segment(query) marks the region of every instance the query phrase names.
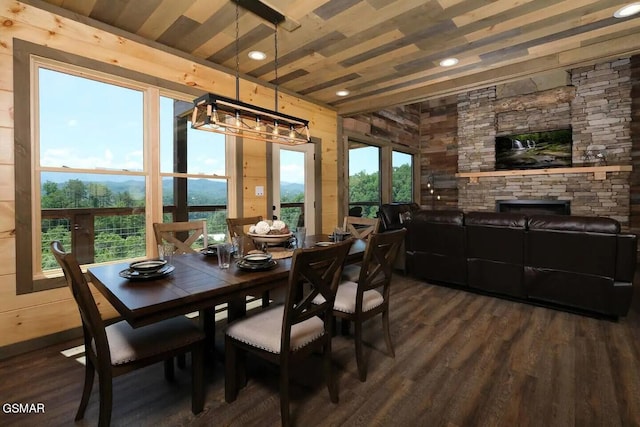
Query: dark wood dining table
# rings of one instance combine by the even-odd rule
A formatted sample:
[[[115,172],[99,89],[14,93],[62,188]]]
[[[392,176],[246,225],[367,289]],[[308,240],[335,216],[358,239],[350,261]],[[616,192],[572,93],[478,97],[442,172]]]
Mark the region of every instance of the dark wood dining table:
[[[202,328],[211,340],[215,332],[214,310],[216,305],[228,303],[228,316],[230,320],[242,316],[246,309],[245,296],[250,295],[260,295],[265,291],[286,285],[291,263],[291,257],[277,260],[277,266],[267,271],[243,271],[232,262],[228,269],[219,269],[217,257],[206,256],[200,253],[173,255],[171,263],[175,268],[171,274],[157,279],[149,280],[130,280],[120,276],[120,272],[130,267],[128,262],[92,267],[87,270],[91,281],[125,320],[134,328],[150,324],[162,320],[196,311],[200,313],[199,321]],[[347,262],[356,262],[362,258],[366,243],[361,240],[355,240],[348,255]],[[314,246],[316,242],[328,240],[326,235],[307,236],[305,245],[309,247]]]

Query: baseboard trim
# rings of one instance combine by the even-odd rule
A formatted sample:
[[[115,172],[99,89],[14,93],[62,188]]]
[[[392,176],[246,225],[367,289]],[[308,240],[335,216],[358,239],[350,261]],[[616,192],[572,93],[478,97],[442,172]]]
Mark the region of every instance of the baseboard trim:
[[[2,360],[33,351],[74,339],[83,337],[82,327],[77,327],[72,329],[67,330],[44,336],[8,345],[0,348],[0,360]]]

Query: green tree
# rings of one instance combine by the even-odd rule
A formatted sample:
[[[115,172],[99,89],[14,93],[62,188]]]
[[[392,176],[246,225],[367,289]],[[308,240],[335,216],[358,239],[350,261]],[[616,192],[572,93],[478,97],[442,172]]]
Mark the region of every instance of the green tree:
[[[412,170],[409,164],[404,164],[398,167],[394,167],[392,171],[392,202],[408,202],[412,201]]]

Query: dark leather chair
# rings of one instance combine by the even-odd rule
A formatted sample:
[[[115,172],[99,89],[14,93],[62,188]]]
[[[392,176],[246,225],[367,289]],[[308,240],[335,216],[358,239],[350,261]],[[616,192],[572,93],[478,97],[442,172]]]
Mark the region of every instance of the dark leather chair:
[[[306,359],[315,351],[322,351],[324,358],[325,375],[332,403],[338,403],[338,390],[332,368],[331,347],[333,317],[331,313],[344,262],[354,240],[350,239],[324,248],[296,249],[293,255],[288,281],[287,293],[284,305],[275,305],[256,314],[233,322],[227,328],[225,338],[225,400],[230,403],[236,399],[240,380],[243,376],[245,353],[249,352],[280,367],[280,400],[282,425],[286,426],[290,424],[289,397],[289,378],[290,364]],[[319,294],[324,298],[324,302],[319,304],[312,303]]]
[[[467,282],[470,287],[483,290],[522,298],[526,296],[523,280],[524,244],[526,231],[527,219],[525,215],[514,213],[472,212],[465,215],[465,219],[467,254]]]
[[[51,250],[64,273],[67,283],[78,306],[81,316],[86,357],[84,386],[81,401],[75,419],[77,421],[83,418],[91,393],[95,372],[98,372],[100,401],[99,426],[104,427],[110,425],[112,405],[112,378],[161,361],[165,361],[165,378],[173,379],[173,357],[190,351],[192,359],[192,412],[196,414],[202,411],[204,403],[204,346],[205,334],[191,321],[184,316],[180,316],[135,329],[123,320],[105,327],[90,289],[77,261],[73,255],[65,252],[60,242],[54,240],[51,244]]]
[[[382,204],[379,211],[379,215],[381,222],[380,231],[382,232],[390,230],[395,230],[404,228],[404,225],[400,218],[401,213],[409,212],[413,213],[420,210],[420,206],[415,203],[391,203],[387,204]]]
[[[633,273],[635,269],[637,242],[636,236],[620,234],[620,224],[612,218],[545,215],[537,215],[529,217],[527,237],[525,247],[525,282],[528,298],[614,316],[626,315],[631,301]]]
[[[407,233],[406,242],[407,267],[410,273],[418,277],[428,280],[466,286],[466,263],[467,265],[464,220],[464,215],[462,211],[441,211],[421,210],[413,213],[412,220],[406,223]]]

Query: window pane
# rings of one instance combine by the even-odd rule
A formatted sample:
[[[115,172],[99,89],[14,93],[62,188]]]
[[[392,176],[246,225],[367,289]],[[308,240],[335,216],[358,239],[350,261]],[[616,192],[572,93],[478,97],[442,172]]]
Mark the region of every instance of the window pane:
[[[39,67],[39,110],[40,162],[42,166],[94,169],[143,170],[143,92],[47,69]]]
[[[305,153],[281,148],[280,153],[280,218],[292,230],[300,226],[304,226],[304,220],[305,182]]]
[[[173,99],[166,97],[160,97],[160,107],[161,173],[180,172],[194,174],[209,174],[226,175],[225,160],[225,135],[191,129],[191,117],[192,103]],[[174,164],[179,166],[181,162],[174,162],[174,140],[180,148],[185,143],[186,151],[186,170],[178,170],[185,167],[178,167],[174,171]]]
[[[413,156],[404,152],[392,151],[392,202],[411,202],[413,199]]]
[[[225,207],[227,203],[227,180],[203,179],[196,179],[190,178],[187,182],[188,206],[195,206],[216,205],[220,207]]]
[[[358,144],[350,143],[349,156],[349,208],[360,206],[362,209],[362,217],[376,217],[380,201],[380,173],[379,169],[380,161],[380,151],[377,147]]]
[[[146,189],[144,177],[136,176],[88,174],[56,172],[42,172],[41,177],[41,230],[42,270],[58,267],[49,251],[49,243],[54,240],[61,240],[67,250],[71,250],[81,264],[126,259],[145,255],[145,193]]]
[[[227,213],[227,180],[203,179],[197,179],[191,178],[187,180],[187,203],[189,211],[188,220],[197,220],[202,219],[206,220],[208,233],[213,240],[222,240],[226,237],[227,227],[226,221]]]

